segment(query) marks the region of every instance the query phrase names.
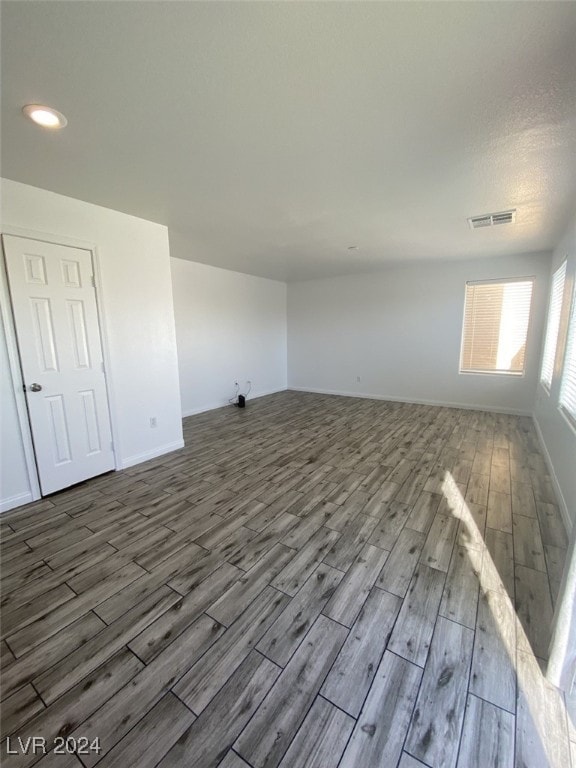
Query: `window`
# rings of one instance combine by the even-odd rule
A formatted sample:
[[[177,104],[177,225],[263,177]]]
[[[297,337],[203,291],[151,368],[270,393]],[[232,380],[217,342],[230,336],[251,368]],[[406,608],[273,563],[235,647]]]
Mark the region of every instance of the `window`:
[[[568,333],[566,346],[559,401],[561,409],[568,416],[572,423],[576,426],[576,286],[575,286],[568,328]]]
[[[551,386],[555,360],[564,291],[564,287],[566,272],[566,261],[556,270],[553,276],[548,313],[548,317],[542,364],[540,380],[545,387],[549,390]]]
[[[497,281],[467,282],[466,289],[464,319],[460,366],[460,372],[520,375],[524,374],[526,341],[528,331],[533,283],[533,278],[523,278]]]

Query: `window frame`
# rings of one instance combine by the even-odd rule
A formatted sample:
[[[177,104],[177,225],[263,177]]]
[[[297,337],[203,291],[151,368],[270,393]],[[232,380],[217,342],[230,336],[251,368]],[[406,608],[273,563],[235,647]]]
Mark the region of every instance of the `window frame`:
[[[539,383],[549,397],[551,396],[552,386],[555,378],[556,364],[561,345],[562,317],[564,310],[564,305],[567,274],[567,256],[553,273],[549,293],[549,299],[546,319],[546,323],[539,377]],[[556,276],[563,269],[563,278],[560,296],[560,303],[552,363],[552,369],[550,381],[549,383],[543,380],[543,369],[550,318],[550,313],[552,308],[553,300],[554,281]],[[565,349],[562,349],[562,356],[564,356]]]
[[[576,281],[573,281],[571,288],[571,295],[568,301],[567,320],[565,338],[562,354],[563,356],[561,373],[559,379],[558,400],[557,407],[561,414],[572,430],[576,432],[576,411],[574,415],[562,404],[562,391],[564,382],[564,378],[567,370],[566,366],[568,349],[571,341],[576,346]]]
[[[531,331],[533,320],[533,307],[536,279],[535,275],[527,275],[529,276],[510,277],[467,280],[465,284],[464,298],[461,321],[461,332],[460,347],[458,363],[458,371],[459,375],[510,377],[517,379],[525,378],[528,365],[528,343]],[[529,281],[532,285],[528,315],[528,322],[526,332],[526,348],[524,358],[523,370],[520,372],[501,370],[484,370],[462,369],[462,356],[464,345],[466,312],[467,290],[468,286],[477,285],[503,284],[510,283],[524,283]]]

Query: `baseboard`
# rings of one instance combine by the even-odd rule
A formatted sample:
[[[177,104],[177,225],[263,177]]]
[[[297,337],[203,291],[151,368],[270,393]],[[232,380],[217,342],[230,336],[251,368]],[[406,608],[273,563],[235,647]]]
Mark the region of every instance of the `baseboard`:
[[[179,440],[172,443],[166,444],[150,451],[131,456],[121,461],[118,469],[125,469],[138,464],[158,457],[163,455],[180,449],[184,447],[184,440]]]
[[[359,393],[348,391],[331,390],[305,387],[288,386],[289,390],[312,393],[330,395],[395,402],[408,403],[419,405],[425,405],[492,412],[518,416],[532,416],[531,411],[516,409],[498,408],[500,407],[475,404],[468,404],[453,402],[405,398],[394,396]]]
[[[182,412],[182,418],[184,418],[228,406],[230,403],[228,399],[223,401],[219,401],[196,408],[186,410]],[[280,392],[286,391],[287,387],[280,387],[282,388],[253,392],[251,392],[248,397],[247,402],[256,399]]]
[[[20,494],[0,500],[0,514],[6,512],[15,508],[34,501],[33,495],[31,492],[28,492]]]
[[[538,421],[535,415],[533,415],[533,420],[536,432],[540,445],[543,454],[550,473],[555,493],[558,500],[561,514],[567,532],[570,539],[572,533],[573,523],[569,513],[567,504],[555,471],[554,466]]]

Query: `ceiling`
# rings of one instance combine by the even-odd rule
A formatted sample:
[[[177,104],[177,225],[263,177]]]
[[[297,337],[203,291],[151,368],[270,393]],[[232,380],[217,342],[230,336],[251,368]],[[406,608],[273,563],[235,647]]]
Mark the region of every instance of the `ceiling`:
[[[2,176],[156,221],[169,226],[172,255],[243,272],[288,281],[379,269],[390,261],[487,257],[552,249],[576,204],[576,2],[231,2],[4,2],[2,6]],[[69,125],[60,132],[44,131],[24,119],[20,109],[27,103],[49,104],[67,115]],[[467,216],[517,208],[514,225],[470,231]]]

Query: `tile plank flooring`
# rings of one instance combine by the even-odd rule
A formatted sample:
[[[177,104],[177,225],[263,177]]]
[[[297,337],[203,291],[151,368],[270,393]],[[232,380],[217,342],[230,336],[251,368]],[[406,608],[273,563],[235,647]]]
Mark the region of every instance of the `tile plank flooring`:
[[[490,768],[568,768],[576,752],[564,698],[542,675],[568,540],[530,419],[483,412],[288,392],[249,402],[245,411],[229,407],[184,420],[185,449],[121,472],[106,475],[1,516],[2,629],[1,636],[3,765],[26,768],[187,766],[234,768]],[[101,752],[61,755],[50,751],[56,737],[99,739]],[[32,736],[46,738],[48,755],[23,747]]]

